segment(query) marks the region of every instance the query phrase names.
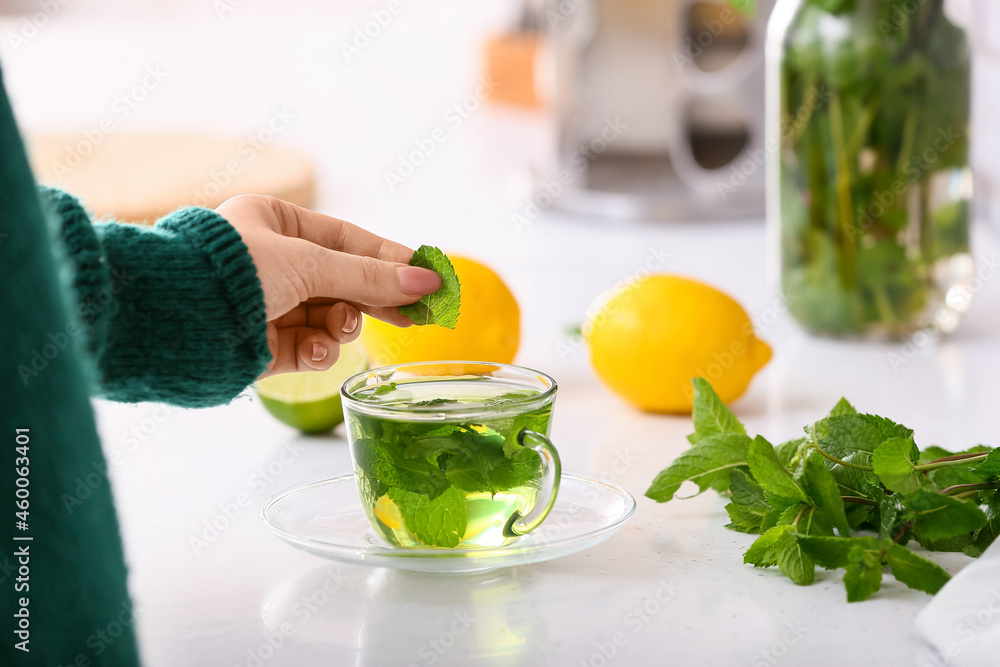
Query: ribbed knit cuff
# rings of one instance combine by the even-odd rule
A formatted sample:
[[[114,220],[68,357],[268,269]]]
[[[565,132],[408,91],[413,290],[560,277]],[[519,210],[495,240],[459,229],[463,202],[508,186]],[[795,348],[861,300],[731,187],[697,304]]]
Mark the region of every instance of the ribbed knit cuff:
[[[156,226],[182,235],[203,252],[213,268],[222,289],[235,314],[232,330],[221,332],[221,343],[230,351],[241,350],[249,362],[243,377],[237,381],[245,387],[251,384],[266,368],[271,359],[266,337],[267,323],[264,293],[248,249],[237,231],[221,216],[214,211],[203,207],[188,207],[173,212],[160,220]]]
[[[53,188],[40,188],[40,197],[61,239],[68,273],[64,281],[75,296],[74,311],[84,333],[84,346],[98,393],[109,399],[128,402],[158,401],[195,408],[223,404],[235,398],[264,371],[271,358],[267,343],[264,294],[248,250],[236,229],[214,211],[196,207],[184,208],[167,215],[152,227],[108,222],[92,224],[86,211],[71,195]]]
[[[62,255],[69,272],[64,278],[71,288],[75,302],[69,305],[83,329],[83,348],[87,356],[93,359],[99,356],[107,339],[110,324],[117,310],[117,304],[111,297],[109,290],[112,278],[99,241],[91,224],[89,215],[75,198],[62,190],[40,185],[38,191],[40,201],[54,227],[54,236],[62,241]]]

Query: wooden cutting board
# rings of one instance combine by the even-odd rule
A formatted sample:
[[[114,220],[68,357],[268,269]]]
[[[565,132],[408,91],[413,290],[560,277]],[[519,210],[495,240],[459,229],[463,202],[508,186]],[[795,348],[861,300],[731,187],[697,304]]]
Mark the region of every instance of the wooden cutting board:
[[[90,134],[37,134],[26,137],[29,155],[36,178],[40,183],[59,186],[77,196],[99,217],[110,216],[121,221],[150,222],[181,206],[196,205],[214,208],[231,196],[243,193],[267,194],[307,207],[314,206],[315,176],[311,161],[296,151],[254,138],[182,133],[140,133],[118,132],[102,135],[95,130]]]

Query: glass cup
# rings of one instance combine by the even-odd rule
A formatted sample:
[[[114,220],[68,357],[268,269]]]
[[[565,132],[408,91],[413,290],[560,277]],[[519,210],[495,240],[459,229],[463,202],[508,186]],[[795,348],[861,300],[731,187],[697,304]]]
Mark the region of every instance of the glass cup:
[[[560,458],[548,436],[557,386],[552,377],[536,371],[511,365],[458,361],[401,364],[365,371],[346,379],[341,389],[349,442],[359,494],[370,524],[389,545],[405,548],[493,548],[503,546],[536,529],[545,519],[555,503],[561,476]]]

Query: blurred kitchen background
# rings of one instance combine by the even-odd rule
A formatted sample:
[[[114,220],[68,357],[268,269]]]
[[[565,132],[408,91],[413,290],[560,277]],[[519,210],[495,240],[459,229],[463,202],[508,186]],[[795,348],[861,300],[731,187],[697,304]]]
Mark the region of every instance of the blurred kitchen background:
[[[763,144],[763,25],[772,0],[764,0],[753,20],[724,3],[703,0],[676,2],[581,0],[477,3],[475,7],[443,2],[266,3],[252,0],[135,4],[77,0],[11,2],[3,25],[3,67],[23,125],[32,131],[36,168],[43,180],[60,182],[86,195],[95,209],[131,219],[157,213],[179,196],[209,206],[230,193],[268,186],[276,194],[350,214],[352,203],[385,199],[403,188],[439,197],[428,184],[463,187],[431,153],[468,150],[469,177],[501,178],[514,195],[540,196],[539,206],[616,218],[703,218],[762,213],[764,169],[742,177],[733,197],[719,197],[718,174],[743,154],[759,153]],[[238,146],[243,134],[260,136],[263,160]],[[283,147],[297,148],[316,175],[287,155],[270,156]],[[170,138],[127,136],[139,132],[174,133]],[[122,176],[118,185],[108,184],[107,174]],[[558,183],[562,170],[571,172],[567,183]],[[274,138],[263,127],[281,125]],[[238,164],[224,168],[234,150]]]
[[[386,177],[439,126],[445,131],[440,152],[468,151],[466,178],[501,178],[515,196],[540,188],[560,167],[573,169],[572,153],[602,132],[608,119],[621,117],[624,130],[590,160],[588,168],[549,207],[615,218],[708,218],[759,214],[763,205],[763,169],[740,178],[732,196],[719,197],[719,181],[732,184],[728,170],[763,147],[763,26],[774,0],[759,0],[754,17],[747,18],[724,0],[526,0],[488,0],[470,5],[444,0],[384,0],[345,2],[237,0],[174,1],[56,0],[8,0],[0,3],[0,51],[5,77],[22,124],[36,135],[37,168],[44,179],[85,184],[99,211],[105,198],[132,216],[146,177],[184,166],[208,166],[209,175],[175,174],[175,181],[195,181],[192,198],[206,204],[240,188],[241,178],[229,187],[210,165],[228,162],[226,146],[202,145],[193,163],[182,158],[189,145],[146,138],[132,166],[112,159],[126,153],[111,136],[131,132],[208,134],[224,140],[256,135],[283,109],[290,119],[266,145],[269,149],[296,148],[315,169],[314,177],[292,156],[267,157],[268,165],[239,164],[240,172],[281,173],[274,191],[349,215],[404,188],[438,199],[433,183],[464,188],[439,160],[429,158],[393,186]],[[976,46],[975,153],[981,214],[997,218],[998,135],[986,122],[1000,75],[1000,7],[988,0],[956,0],[948,7],[953,18],[969,25]],[[482,76],[492,76],[487,92],[499,103],[472,110]],[[93,182],[106,168],[130,175],[128,187]],[[73,147],[81,140],[94,148],[74,166]]]
[[[565,279],[584,284],[573,294],[596,295],[648,263],[661,237],[642,228],[676,224],[670,260],[652,268],[703,276],[742,299],[762,300],[744,287],[747,279],[763,281],[764,246],[746,249],[747,265],[735,272],[722,249],[731,225],[763,225],[763,23],[774,2],[760,0],[755,18],[745,18],[723,1],[705,0],[484,0],[474,3],[445,0],[268,1],[264,0],[10,0],[0,3],[0,65],[41,181],[65,185],[99,214],[146,221],[182,204],[215,205],[233,193],[252,191],[272,194],[342,217],[413,247],[428,242],[486,260],[504,276],[526,309],[545,302],[545,313],[524,313],[525,343],[543,345],[549,358],[563,326],[581,321],[588,303],[559,289]],[[1000,7],[992,0],[958,0],[947,7],[954,20],[968,24],[975,44],[973,144],[978,218],[1000,224],[1000,132],[993,120],[1000,90]],[[544,262],[553,252],[579,257],[581,265],[608,267],[570,277],[550,275]],[[718,225],[697,254],[683,251],[695,223]],[[609,244],[605,229],[635,227]],[[746,303],[756,313],[771,301]],[[540,356],[522,349],[521,362]]]

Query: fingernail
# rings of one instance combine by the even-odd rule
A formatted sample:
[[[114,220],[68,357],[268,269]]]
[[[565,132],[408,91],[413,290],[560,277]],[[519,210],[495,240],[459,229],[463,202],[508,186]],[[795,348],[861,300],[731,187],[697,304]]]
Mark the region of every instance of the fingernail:
[[[348,310],[346,315],[344,324],[342,328],[343,332],[348,334],[353,332],[357,328],[358,322],[358,315],[352,310]]]
[[[276,341],[268,337],[267,342],[270,354],[271,354],[272,360],[276,357]]]
[[[441,278],[437,273],[431,270],[418,267],[406,266],[397,268],[397,272],[401,290],[405,293],[411,295],[425,295],[435,293],[441,286]]]
[[[319,362],[326,358],[328,352],[326,346],[318,342],[314,342],[312,346],[312,361]]]

